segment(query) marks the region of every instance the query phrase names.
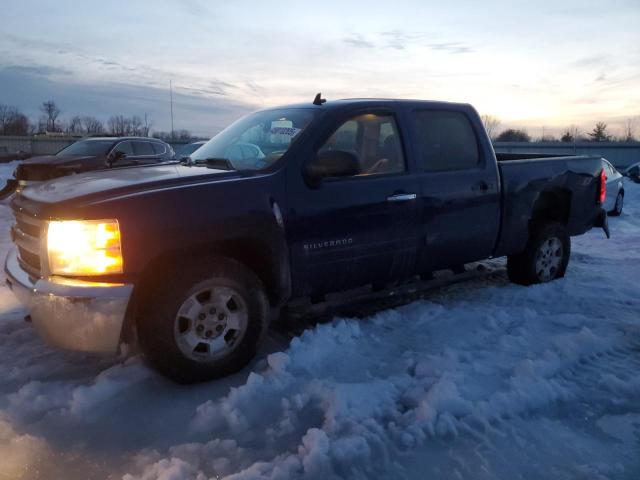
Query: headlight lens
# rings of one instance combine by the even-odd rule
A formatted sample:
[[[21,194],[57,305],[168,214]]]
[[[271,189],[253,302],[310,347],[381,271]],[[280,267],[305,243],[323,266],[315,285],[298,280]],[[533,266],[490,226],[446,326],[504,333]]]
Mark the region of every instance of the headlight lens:
[[[61,275],[84,275],[88,276],[123,273],[123,265],[119,226],[117,220],[64,221],[52,221],[48,223],[47,240],[47,247],[50,273]]]

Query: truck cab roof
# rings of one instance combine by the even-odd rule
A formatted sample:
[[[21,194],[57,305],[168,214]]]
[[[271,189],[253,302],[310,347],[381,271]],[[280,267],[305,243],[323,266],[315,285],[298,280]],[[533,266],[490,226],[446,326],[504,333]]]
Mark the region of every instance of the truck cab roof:
[[[356,106],[373,106],[396,105],[432,107],[455,108],[474,108],[468,103],[453,102],[430,100],[406,99],[378,98],[369,98],[363,97],[361,98],[348,98],[332,100],[328,100],[321,105],[316,105],[311,102],[303,103],[297,103],[268,108],[268,110],[299,108],[314,108],[326,110],[339,109]]]

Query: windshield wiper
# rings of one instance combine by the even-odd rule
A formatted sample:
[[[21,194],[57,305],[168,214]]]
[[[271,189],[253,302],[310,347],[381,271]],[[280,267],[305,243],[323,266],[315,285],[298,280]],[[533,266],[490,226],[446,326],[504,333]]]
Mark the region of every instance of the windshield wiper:
[[[196,165],[194,166],[204,165],[210,167],[231,171],[236,170],[228,158],[212,157],[204,159],[200,159],[194,160],[189,157],[185,157],[187,158],[180,160],[187,165]]]

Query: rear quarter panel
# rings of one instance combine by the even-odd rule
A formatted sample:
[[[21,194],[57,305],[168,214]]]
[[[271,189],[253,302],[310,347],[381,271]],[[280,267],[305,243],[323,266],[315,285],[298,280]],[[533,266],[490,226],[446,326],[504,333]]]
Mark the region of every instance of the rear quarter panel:
[[[570,235],[579,235],[592,228],[601,213],[601,208],[597,201],[599,189],[599,174],[602,169],[601,157],[557,157],[553,158],[518,160],[498,163],[503,185],[502,229],[495,255],[500,256],[515,254],[523,250],[529,237],[531,222],[536,203],[545,192],[558,192],[569,199],[569,209],[566,222]]]

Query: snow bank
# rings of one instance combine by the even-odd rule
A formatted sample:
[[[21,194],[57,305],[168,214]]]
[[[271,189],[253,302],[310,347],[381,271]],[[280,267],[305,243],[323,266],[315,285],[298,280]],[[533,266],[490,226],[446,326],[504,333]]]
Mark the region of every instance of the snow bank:
[[[52,452],[48,447],[45,441],[37,437],[27,434],[18,434],[10,423],[0,416],[0,474],[3,478],[16,479],[32,479],[36,473],[39,465],[46,462],[47,458],[52,456]]]

